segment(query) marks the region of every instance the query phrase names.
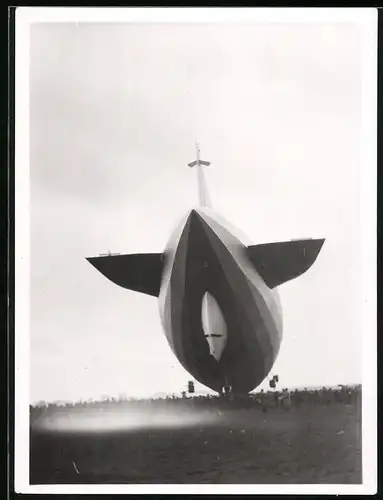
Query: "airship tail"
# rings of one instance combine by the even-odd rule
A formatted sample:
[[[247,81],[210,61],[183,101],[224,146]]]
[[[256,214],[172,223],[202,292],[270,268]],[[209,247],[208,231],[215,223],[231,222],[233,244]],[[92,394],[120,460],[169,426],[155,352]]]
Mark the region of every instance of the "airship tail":
[[[247,247],[247,255],[266,284],[271,289],[299,276],[308,270],[316,260],[325,240],[323,239],[305,239],[255,245]]]
[[[199,147],[197,142],[196,144],[196,154],[197,160],[194,161],[188,164],[189,167],[197,167],[198,183],[199,198],[199,202],[200,206],[208,208],[212,208],[210,196],[208,190],[206,180],[204,174],[203,166],[209,166],[211,162],[200,160],[200,152]]]
[[[164,264],[164,259],[163,254],[157,253],[149,254],[108,255],[90,258],[86,259],[107,278],[119,286],[149,295],[158,297],[160,291],[161,281]]]

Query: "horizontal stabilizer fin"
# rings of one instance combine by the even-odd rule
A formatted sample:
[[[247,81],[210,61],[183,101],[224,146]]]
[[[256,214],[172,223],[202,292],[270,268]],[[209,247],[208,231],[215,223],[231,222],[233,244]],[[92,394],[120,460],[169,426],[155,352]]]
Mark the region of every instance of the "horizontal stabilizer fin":
[[[193,167],[196,165],[210,166],[210,162],[201,160],[198,161],[194,161],[190,163],[188,163],[188,166],[192,168]]]
[[[323,239],[305,239],[256,245],[247,247],[248,256],[258,272],[269,288],[273,288],[299,276],[308,270],[315,261],[320,251],[325,240]]]
[[[151,254],[138,254],[116,255],[110,255],[88,258],[87,259],[90,263],[106,277],[114,283],[124,288],[150,295],[158,297],[160,290],[162,274],[164,263],[163,254],[157,253]]]

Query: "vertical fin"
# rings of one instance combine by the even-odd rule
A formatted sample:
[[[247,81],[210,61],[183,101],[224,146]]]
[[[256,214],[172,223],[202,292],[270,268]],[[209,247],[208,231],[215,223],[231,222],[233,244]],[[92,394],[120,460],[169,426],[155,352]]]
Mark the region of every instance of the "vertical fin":
[[[189,167],[197,167],[198,184],[199,202],[200,206],[210,208],[212,207],[210,196],[208,190],[203,168],[211,163],[206,161],[200,160],[200,152],[199,147],[197,142],[196,144],[196,156],[197,160],[189,164],[188,163]]]
[[[203,166],[199,166],[197,167],[198,179],[199,200],[199,204],[204,207],[211,208],[211,201],[207,186],[207,185],[204,173]]]

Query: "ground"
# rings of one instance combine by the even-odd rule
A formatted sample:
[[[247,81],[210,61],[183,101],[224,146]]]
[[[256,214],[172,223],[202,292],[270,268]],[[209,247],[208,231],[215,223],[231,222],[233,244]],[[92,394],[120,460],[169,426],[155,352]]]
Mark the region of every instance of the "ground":
[[[105,483],[110,484],[137,483],[162,483],[185,484],[202,483],[273,484],[280,483],[299,484],[360,484],[362,480],[361,465],[361,437],[360,406],[356,403],[333,402],[329,404],[315,404],[307,402],[289,409],[270,408],[265,412],[259,407],[244,409],[223,408],[193,409],[198,418],[183,428],[182,423],[182,414],[173,426],[172,420],[153,420],[142,418],[143,427],[106,429],[69,430],[65,428],[45,430],[37,425],[31,426],[31,484]],[[150,406],[141,413],[158,411]]]

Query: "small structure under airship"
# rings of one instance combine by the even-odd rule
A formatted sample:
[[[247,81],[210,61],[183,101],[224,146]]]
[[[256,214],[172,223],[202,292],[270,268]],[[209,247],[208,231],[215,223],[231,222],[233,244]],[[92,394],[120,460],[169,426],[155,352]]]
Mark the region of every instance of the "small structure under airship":
[[[190,210],[175,229],[163,253],[156,253],[100,256],[86,259],[105,276],[119,286],[139,292],[158,297],[161,322],[170,347],[182,365],[197,381],[221,394],[224,388],[230,387],[233,393],[246,394],[258,386],[269,374],[278,354],[282,338],[282,312],[277,290],[278,286],[301,275],[311,267],[320,251],[325,239],[294,240],[247,246],[234,234],[228,223],[212,210],[204,176],[203,168],[210,163],[199,159],[199,150],[197,145],[197,160],[188,165],[197,168],[200,206]]]

